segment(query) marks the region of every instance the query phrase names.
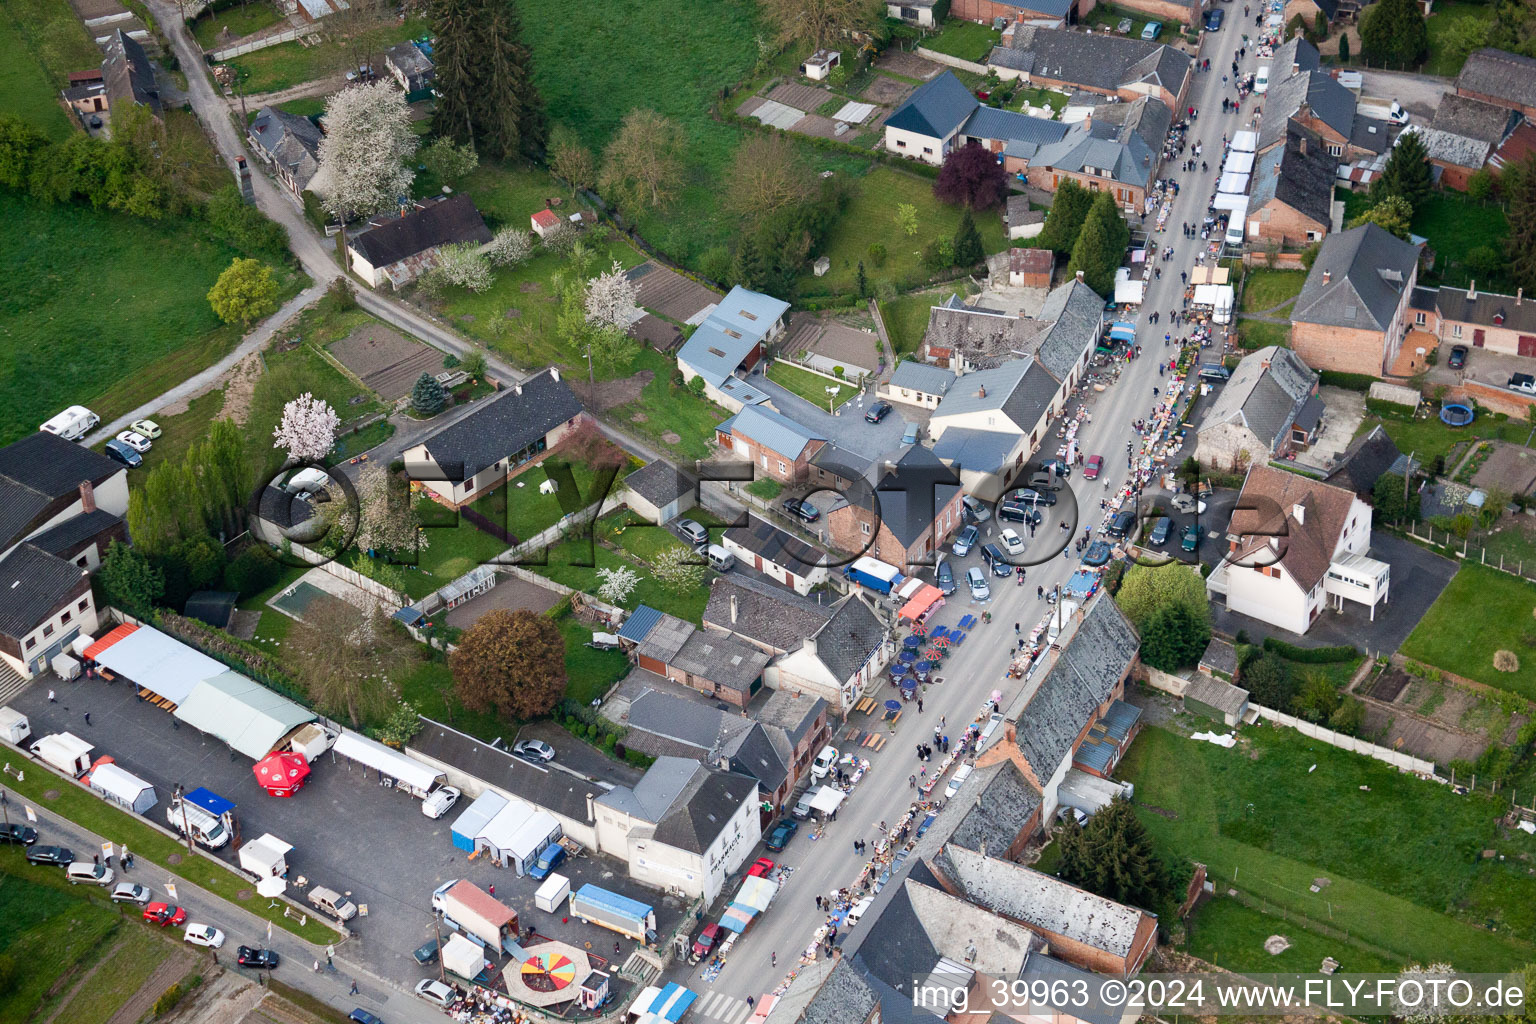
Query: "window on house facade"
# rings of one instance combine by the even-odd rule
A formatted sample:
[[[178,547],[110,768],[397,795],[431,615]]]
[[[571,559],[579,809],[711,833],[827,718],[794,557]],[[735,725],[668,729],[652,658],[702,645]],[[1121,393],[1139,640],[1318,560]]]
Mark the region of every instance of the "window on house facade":
[[[88,599],[84,599],[84,598],[79,601],[77,606],[77,610],[84,611],[87,607],[88,603]]]
[[[924,147],[923,152],[928,155],[930,155],[933,153],[933,149],[930,147]]]
[[[54,631],[54,627],[52,624],[44,625],[43,631],[43,635],[45,638],[52,635]]]
[[[786,472],[786,464],[780,459],[777,464],[778,466],[778,472],[783,476]]]
[[[1415,313],[1415,324],[1418,326],[1424,326],[1426,323],[1426,314],[1420,310]]]
[[[865,535],[870,535],[870,525],[866,522],[860,524],[861,526],[861,533]]]
[[[1458,323],[1451,325],[1451,333],[1453,337],[1459,339],[1462,335],[1462,326]]]
[[[1328,154],[1335,157],[1341,157],[1344,149],[1341,145],[1329,143],[1326,147]]]
[[[476,485],[474,479],[470,478],[463,483],[463,488],[466,493],[473,491]]]
[[[66,625],[71,621],[73,616],[71,611],[65,610],[61,616],[61,625]]]
[[[36,638],[28,638],[26,642],[26,648],[29,650],[35,647],[36,643]]]
[[[1321,232],[1310,230],[1306,232],[1306,237],[1309,243],[1318,241],[1323,237]]]
[[[82,554],[75,562],[76,565],[82,568],[86,568],[88,565],[88,557]]]
[[[907,143],[899,139],[896,144],[898,148],[906,148]]]

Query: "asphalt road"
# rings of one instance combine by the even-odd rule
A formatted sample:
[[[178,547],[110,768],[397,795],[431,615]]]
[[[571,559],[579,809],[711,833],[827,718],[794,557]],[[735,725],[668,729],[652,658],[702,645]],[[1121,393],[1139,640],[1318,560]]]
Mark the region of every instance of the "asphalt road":
[[[824,916],[816,908],[815,897],[852,884],[863,866],[852,845],[856,839],[875,841],[880,820],[894,820],[915,796],[906,780],[918,767],[914,745],[930,738],[942,714],[947,719],[946,732],[956,736],[979,712],[993,690],[1002,690],[1004,706],[1023,689],[1038,685],[1039,671],[1027,680],[1006,679],[1015,620],[1028,631],[1048,609],[1036,596],[1036,587],[1062,584],[1079,565],[1077,558],[1058,557],[1029,569],[1025,587],[990,577],[993,597],[988,605],[973,605],[962,584],[935,621],[952,626],[964,613],[991,610],[994,622],[978,627],[941,668],[945,682],[928,690],[922,715],[910,704],[885,749],[868,755],[873,768],[814,844],[803,829],[776,859],[796,868],[767,912],[737,943],[716,981],[705,984],[700,968],[677,969],[671,977],[702,993],[692,1012],[700,1019],[739,1024],[747,1016],[745,999],[773,990],[793,968]],[[1210,58],[1213,71],[1195,76],[1187,103],[1199,109],[1190,140],[1202,142],[1209,172],[1182,173],[1177,156],[1164,170],[1182,185],[1169,218],[1170,229],[1154,236],[1159,246],[1173,246],[1175,258],[1161,264],[1163,279],[1150,282],[1139,322],[1146,354],[1124,366],[1120,380],[1102,394],[1087,393],[1092,417],[1078,432],[1083,452],[1106,456],[1102,480],[1087,483],[1076,473],[1070,482],[1083,508],[1082,524],[1071,525],[1074,534],[1099,525],[1098,498],[1126,483],[1125,443],[1138,440],[1131,424],[1151,413],[1160,379],[1155,360],[1168,354],[1159,341],[1168,330],[1168,313],[1182,304],[1179,273],[1192,267],[1203,240],[1183,238],[1178,224],[1203,221],[1219,173],[1223,137],[1248,126],[1254,99],[1245,102],[1242,115],[1221,113],[1221,98],[1236,95],[1223,81],[1246,26],[1230,18],[1223,30],[1205,36],[1201,55]],[[1037,554],[1058,532],[1057,520],[1072,514],[1064,501],[1041,527],[1026,555]],[[973,555],[955,561],[956,577],[976,561]],[[1257,65],[1251,50],[1241,68],[1245,74]],[[1159,310],[1163,321],[1154,327],[1146,317]],[[984,524],[983,533],[998,531],[995,521]]]

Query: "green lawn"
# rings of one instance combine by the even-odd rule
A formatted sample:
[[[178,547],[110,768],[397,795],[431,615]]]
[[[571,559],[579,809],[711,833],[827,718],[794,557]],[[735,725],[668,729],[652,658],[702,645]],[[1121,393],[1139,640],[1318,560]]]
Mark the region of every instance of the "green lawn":
[[[308,117],[318,115],[324,112],[326,102],[324,97],[305,97],[282,102],[277,106],[282,112]]]
[[[924,39],[921,45],[930,50],[974,62],[981,63],[1000,41],[1001,32],[993,29],[988,25],[952,18],[946,23],[941,31]]]
[[[1495,687],[1536,700],[1536,654],[1522,642],[1522,636],[1536,629],[1536,587],[1499,570],[1464,564],[1401,648],[1403,655]],[[1511,674],[1494,669],[1492,659],[1496,650],[1514,651],[1520,668]]]
[[[80,986],[61,1007],[59,1019],[76,1024],[106,1024],[126,1001],[135,994],[161,964],[175,951],[174,937],[152,931],[150,927],[125,922],[125,927],[119,929],[119,939],[104,954],[97,969]]]
[[[7,986],[0,986],[0,1020],[22,1022],[32,1018],[56,986],[68,984],[100,956],[102,949],[124,922],[123,915],[99,894],[91,895],[67,884],[61,871],[27,866],[19,848],[8,846],[0,850],[0,919],[6,923],[0,930],[0,953],[17,971]]]
[[[9,56],[0,69],[0,113],[14,114],[35,125],[56,141],[65,138],[75,129],[71,116],[67,114],[45,68],[29,44],[29,37],[22,24],[16,20],[13,6],[8,4],[0,16],[0,50]]]
[[[1066,105],[1068,97],[1063,93],[1042,87],[1017,88],[1012,99],[1008,104],[1009,109],[1020,110],[1026,102],[1035,107],[1049,106],[1058,117]]]
[[[0,257],[0,273],[7,285],[0,297],[0,320],[6,343],[0,359],[0,388],[10,397],[0,414],[0,444],[15,439],[71,403],[87,405],[106,422],[216,361],[238,342],[240,329],[219,323],[208,305],[206,293],[237,253],[209,237],[197,221],[171,219],[157,222],[77,206],[47,205],[7,192],[0,195],[0,214],[14,237],[32,240],[30,244],[8,246]],[[298,274],[280,270],[287,294],[298,288]]]
[[[1253,350],[1273,345],[1289,347],[1289,325],[1240,318],[1238,322],[1239,342],[1244,349]]]
[[[709,595],[708,587],[701,587],[680,595],[662,586],[647,570],[621,555],[599,545],[590,545],[583,539],[575,538],[550,547],[544,564],[525,564],[525,568],[571,588],[591,592],[595,591],[600,582],[596,574],[598,568],[628,566],[639,572],[642,580],[623,605],[630,609],[645,604],[693,623],[699,623]],[[581,563],[595,561],[595,565]]]
[[[584,706],[604,694],[611,685],[625,675],[630,667],[628,660],[622,652],[614,650],[596,650],[583,646],[592,639],[593,631],[571,615],[560,618],[558,624],[566,645],[565,665],[568,678],[566,695]]]
[[[1286,271],[1259,269],[1250,272],[1247,276],[1243,289],[1242,311],[1247,312],[1265,311],[1277,306],[1298,295],[1305,281],[1306,271]],[[1270,315],[1284,315],[1278,313]]]
[[[1425,419],[1409,419],[1367,415],[1357,430],[1357,436],[1380,424],[1403,453],[1413,452],[1417,461],[1428,465],[1438,457],[1447,456],[1454,445],[1479,439],[1497,439],[1523,445],[1530,434],[1530,427],[1522,423],[1496,419],[1491,416],[1478,416],[1471,425],[1461,428],[1448,427],[1435,416]]]
[[[1489,246],[1501,251],[1503,240],[1508,233],[1508,223],[1503,207],[1495,203],[1479,203],[1458,192],[1437,190],[1416,210],[1411,231],[1425,237],[1436,254],[1436,266],[1445,284],[1464,287],[1474,275],[1464,264],[1467,253],[1476,247]],[[1481,287],[1513,293],[1514,285],[1502,276],[1498,279],[1479,282]]]
[[[1518,968],[1536,956],[1536,883],[1518,858],[1482,861],[1479,851],[1495,845],[1497,806],[1481,794],[1458,796],[1447,787],[1402,774],[1381,762],[1335,749],[1279,727],[1244,728],[1239,747],[1229,750],[1179,737],[1160,728],[1145,728],[1121,765],[1120,777],[1135,783],[1138,817],[1170,854],[1204,862],[1219,888],[1230,883],[1285,910],[1340,928],[1405,960],[1447,960],[1464,969],[1490,971]],[[1536,840],[1522,835],[1511,843],[1536,850]],[[1318,892],[1309,891],[1320,877],[1328,881]]]
[[[243,90],[247,95],[285,89],[346,70],[351,65],[353,54],[365,51],[369,54],[368,63],[381,69],[383,51],[390,45],[419,36],[430,31],[425,17],[413,16],[402,22],[395,21],[367,32],[360,48],[345,40],[328,38],[319,45],[305,47],[295,40],[242,55],[226,63],[241,73]]]
[[[206,11],[191,22],[192,32],[199,46],[206,51],[220,48],[223,30],[228,29],[230,42],[259,31],[277,23],[282,17],[274,3],[256,2],[225,8],[215,12]]]
[[[1461,0],[1440,0],[1434,5],[1433,16],[1427,19],[1429,56],[1422,69],[1422,73],[1454,78],[1460,71],[1466,56],[1445,52],[1444,40],[1453,31],[1452,26],[1459,22],[1468,20],[1490,22],[1493,17],[1493,7],[1482,3],[1465,2]]]
[[[69,72],[99,67],[102,55],[77,15],[66,0],[8,0],[0,19],[6,26],[3,51],[11,64],[19,54],[18,44],[30,53],[31,61],[18,61],[0,77],[7,87],[0,90],[5,106],[0,109],[11,110],[16,98],[11,95],[11,87],[19,85],[29,94],[38,95],[35,83],[20,84],[35,65],[41,65],[46,75],[45,85],[59,90],[67,86]]]
[[[826,408],[830,397],[835,403],[840,404],[852,397],[856,390],[852,384],[834,382],[827,378],[780,360],[775,360],[766,372],[769,379],[816,406]],[[836,388],[836,394],[829,396],[826,388]]]
[[[672,384],[676,363],[674,359],[650,349],[643,349],[632,363],[631,372],[649,372],[654,376],[643,388],[640,398],[612,410],[611,418],[625,430],[645,437],[676,459],[690,461],[709,457],[714,427],[730,415],[725,409]]]
[[[952,238],[961,222],[962,209],[940,203],[933,195],[933,180],[880,165],[860,181],[859,187],[818,251],[832,260],[828,275],[816,279],[808,268],[800,287],[807,294],[850,292],[856,287],[857,265],[863,260],[869,282],[890,281],[902,290],[918,286],[931,276],[922,266],[921,251],[934,238]],[[1007,244],[1000,215],[995,210],[983,212],[975,217],[985,253],[1000,252]],[[918,229],[916,236],[905,236],[894,221],[898,203],[916,206]],[[868,254],[869,245],[877,242],[885,246],[888,258],[883,266],[875,267]]]
[[[929,322],[932,307],[942,303],[952,291],[946,291],[912,293],[899,296],[892,300],[880,302],[880,311],[894,351],[898,358],[916,351],[921,344]]]
[[[175,856],[180,862],[171,874],[187,879],[216,896],[243,905],[248,912],[268,920],[310,942],[323,942],[334,939],[336,932],[312,917],[302,927],[297,919],[284,917],[281,909],[268,909],[268,900],[255,898],[248,879],[222,864],[197,855],[189,859],[183,844],[149,827],[134,816],[107,803],[77,785],[63,782],[50,771],[27,771],[23,781],[12,775],[6,783],[16,794],[73,821],[88,830],[129,846],[137,858],[168,872],[168,858]],[[51,800],[43,794],[52,789],[59,795]]]
[[[1203,904],[1187,923],[1186,951],[1199,958],[1238,973],[1314,973],[1326,957],[1332,956],[1342,961],[1342,973],[1394,973],[1406,965],[1402,959],[1385,960],[1370,952],[1353,946],[1342,950],[1337,939],[1310,930],[1299,920],[1282,916],[1277,909],[1270,913],[1247,906],[1235,898],[1220,896]],[[1264,942],[1274,934],[1284,935],[1292,945],[1279,955],[1272,955],[1264,949]]]

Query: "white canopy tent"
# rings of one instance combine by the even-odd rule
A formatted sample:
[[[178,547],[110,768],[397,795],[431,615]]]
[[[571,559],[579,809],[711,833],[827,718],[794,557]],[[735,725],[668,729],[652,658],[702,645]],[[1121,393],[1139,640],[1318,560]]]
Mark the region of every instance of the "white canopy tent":
[[[182,704],[198,683],[229,671],[222,663],[152,627],[140,626],[93,655],[99,665],[176,704]]]
[[[382,775],[395,779],[396,785],[419,797],[424,796],[436,783],[447,780],[444,774],[409,756],[345,728],[332,748],[333,755],[339,755],[374,769]]]
[[[1139,278],[1132,279],[1130,269],[1122,267],[1116,271],[1114,291],[1114,303],[1121,305],[1139,305],[1144,301],[1145,281]]]
[[[255,760],[263,758],[296,728],[317,718],[312,712],[236,672],[227,671],[196,684],[174,713],[176,718],[224,741],[237,751]]]
[[[1218,186],[1218,192],[1244,194],[1248,191],[1249,177],[1247,173],[1227,171],[1222,174]]]
[[[1217,194],[1212,203],[1212,208],[1219,211],[1223,210],[1230,211],[1247,211],[1248,197],[1242,194],[1224,193]]]
[[[112,763],[96,765],[90,773],[89,787],[108,799],[136,813],[144,814],[158,802],[152,785]]]
[[[542,809],[534,809],[532,814],[522,823],[512,837],[510,846],[506,847],[506,856],[520,875],[526,872],[526,866],[534,860],[540,852],[561,836],[562,830],[558,820]]]
[[[811,802],[812,809],[827,814],[834,813],[846,797],[846,794],[830,786],[822,786],[815,795]]]
[[[1256,149],[1258,138],[1258,132],[1251,130],[1243,130],[1235,133],[1231,144],[1232,151],[1254,153]]]
[[[1231,151],[1228,155],[1223,168],[1224,173],[1236,173],[1251,174],[1255,159],[1255,154],[1251,152]]]

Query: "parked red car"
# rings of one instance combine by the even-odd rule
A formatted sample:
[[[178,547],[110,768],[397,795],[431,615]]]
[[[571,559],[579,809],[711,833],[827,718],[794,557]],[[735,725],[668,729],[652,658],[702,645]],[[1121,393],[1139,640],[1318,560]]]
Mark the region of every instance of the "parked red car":
[[[719,923],[711,923],[704,927],[692,945],[692,953],[695,958],[701,960],[707,957],[717,941],[721,931]]]
[[[1084,480],[1095,480],[1102,470],[1103,460],[1101,455],[1092,455],[1086,459],[1084,471]]]
[[[758,858],[746,873],[750,876],[759,877],[764,877],[775,868],[775,862],[768,858]]]
[[[182,908],[162,902],[154,902],[147,905],[142,915],[144,921],[153,923],[163,927],[183,924],[187,919],[187,912]]]

